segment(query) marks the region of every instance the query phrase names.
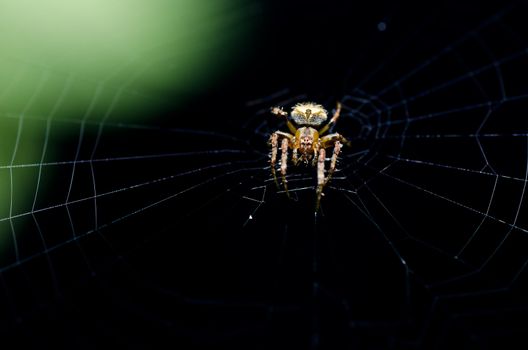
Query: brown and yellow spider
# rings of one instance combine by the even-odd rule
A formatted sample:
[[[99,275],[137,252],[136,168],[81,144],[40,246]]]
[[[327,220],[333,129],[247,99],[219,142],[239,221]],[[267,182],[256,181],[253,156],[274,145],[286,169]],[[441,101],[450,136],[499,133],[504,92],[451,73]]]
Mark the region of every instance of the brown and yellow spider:
[[[342,104],[338,103],[334,115],[328,123],[320,128],[321,124],[327,120],[327,112],[322,105],[310,102],[297,103],[292,109],[291,116],[292,121],[288,118],[288,114],[280,107],[273,107],[270,112],[286,119],[286,123],[290,133],[279,131],[274,132],[271,136],[269,142],[271,146],[271,170],[276,186],[280,188],[276,173],[276,167],[279,142],[281,147],[280,171],[285,192],[289,196],[286,176],[288,159],[288,149],[292,149],[291,159],[294,166],[301,164],[317,167],[316,214],[318,210],[324,187],[330,180],[335,171],[337,159],[343,144],[349,145],[351,143],[338,133],[334,133],[323,136],[339,118]],[[325,177],[326,148],[334,147],[327,176]]]

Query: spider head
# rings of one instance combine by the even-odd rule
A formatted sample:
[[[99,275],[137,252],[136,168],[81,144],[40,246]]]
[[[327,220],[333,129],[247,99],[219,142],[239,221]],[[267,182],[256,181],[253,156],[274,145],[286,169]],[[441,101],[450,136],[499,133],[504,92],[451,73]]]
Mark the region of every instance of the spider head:
[[[292,109],[291,116],[294,121],[297,125],[301,125],[316,126],[321,125],[327,118],[327,112],[322,105],[316,104],[311,102],[297,103]]]

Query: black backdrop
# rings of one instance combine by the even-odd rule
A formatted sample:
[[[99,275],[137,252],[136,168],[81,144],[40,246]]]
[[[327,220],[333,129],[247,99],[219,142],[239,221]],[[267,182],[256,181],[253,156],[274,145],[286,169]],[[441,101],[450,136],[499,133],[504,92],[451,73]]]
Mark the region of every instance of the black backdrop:
[[[151,203],[152,199],[184,191],[179,195],[135,216],[119,221],[52,253],[60,288],[53,288],[45,259],[36,259],[5,274],[10,298],[5,304],[7,329],[15,342],[36,347],[94,348],[105,345],[130,348],[149,348],[154,345],[184,349],[225,346],[246,348],[325,348],[392,349],[427,348],[492,348],[523,337],[525,300],[520,279],[513,287],[507,283],[517,269],[509,269],[507,259],[486,273],[432,290],[432,283],[467,272],[453,261],[455,254],[449,247],[458,243],[447,224],[461,229],[474,220],[473,213],[447,211],[431,197],[401,189],[399,184],[379,183],[374,190],[391,201],[391,211],[410,231],[417,232],[431,245],[452,253],[446,260],[434,249],[399,244],[398,229],[372,196],[364,199],[370,215],[362,215],[360,203],[349,198],[346,191],[328,191],[323,201],[323,213],[313,218],[313,191],[299,191],[298,201],[288,201],[270,185],[264,203],[254,211],[262,193],[258,191],[246,199],[250,190],[270,180],[268,171],[253,173],[245,170],[266,167],[266,133],[282,126],[263,110],[280,101],[314,100],[331,109],[336,102],[351,96],[365,97],[355,87],[374,94],[411,71],[465,34],[506,9],[513,18],[527,9],[521,4],[493,4],[447,1],[417,4],[376,1],[258,1],[256,14],[251,19],[256,30],[229,75],[179,109],[160,112],[155,121],[165,130],[182,127],[212,131],[211,138],[185,133],[107,130],[98,150],[101,155],[139,152],[145,155],[163,150],[240,149],[245,152],[235,161],[248,161],[234,176],[224,176],[223,171],[205,170],[145,190],[99,201],[99,223],[107,222]],[[153,163],[141,168],[125,164],[100,172],[99,188],[119,182],[131,186],[133,178],[153,178],[169,169],[171,173],[210,166],[214,159],[208,155]],[[462,44],[459,62],[439,64],[404,88],[421,92],[434,82],[453,78],[453,66],[466,73],[482,59],[482,51]],[[367,149],[374,153],[389,152],[399,146],[388,138],[380,142],[362,138],[358,127],[343,120],[342,132],[354,141],[349,154]],[[339,164],[361,174],[345,189],[354,190],[365,180],[375,182],[388,162],[373,156],[367,165],[361,166],[346,158]],[[434,112],[472,104],[464,89],[449,91],[415,108]],[[464,147],[439,143],[426,149],[432,154],[440,153],[449,164],[461,164],[470,169]],[[434,173],[428,178],[431,183],[449,185],[452,192],[483,204],[489,201],[478,192]],[[479,34],[497,54],[519,51],[495,36],[493,25],[489,33]],[[90,228],[92,203],[76,208],[76,223]],[[520,151],[500,169],[506,174],[523,167],[526,157]],[[502,22],[512,26],[507,38],[525,39],[522,22]],[[65,217],[44,216],[42,225],[58,231]],[[421,126],[426,132],[443,134],[451,131],[433,122]],[[511,245],[506,252],[523,264],[522,245]],[[414,184],[420,184],[422,173],[399,169]],[[486,298],[486,291],[508,286],[505,293]],[[521,90],[525,81],[508,80],[510,90]],[[505,149],[489,149],[490,157],[503,158]],[[421,145],[411,143],[406,154],[419,154]],[[480,85],[495,90],[499,83],[483,81]],[[522,117],[512,130],[527,130]],[[86,253],[91,267],[87,268],[78,257]],[[213,161],[234,161],[229,153]],[[386,98],[398,102],[404,99],[397,93]],[[505,129],[514,124],[516,119],[499,123]],[[462,130],[467,122],[458,117],[456,126]],[[511,189],[511,200],[517,199],[518,189]],[[394,110],[394,118],[401,119],[402,110]],[[202,181],[204,185],[186,190]]]

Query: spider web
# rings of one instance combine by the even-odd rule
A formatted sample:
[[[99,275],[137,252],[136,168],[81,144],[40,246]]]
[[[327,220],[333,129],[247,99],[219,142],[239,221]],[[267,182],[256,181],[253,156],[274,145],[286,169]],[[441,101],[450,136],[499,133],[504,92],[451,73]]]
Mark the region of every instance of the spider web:
[[[528,128],[524,114],[528,101],[524,66],[528,63],[527,43],[521,34],[522,13],[515,8],[502,11],[440,44],[441,40],[425,43],[423,36],[412,37],[359,80],[351,70],[344,91],[342,116],[334,130],[353,140],[353,147],[344,149],[334,178],[325,191],[320,215],[313,217],[314,175],[310,169],[290,169],[287,181],[294,200],[287,200],[283,190],[276,188],[268,168],[268,134],[284,126],[267,114],[271,105],[289,105],[309,98],[286,89],[245,104],[243,128],[233,129],[237,118],[204,130],[197,121],[185,129],[165,121],[156,126],[113,122],[110,117],[114,103],[106,101],[107,114],[92,116],[103,85],[95,86],[91,103],[81,119],[63,120],[53,116],[75,84],[74,77],[61,76],[63,89],[49,115],[37,116],[27,114],[53,74],[45,70],[20,115],[3,114],[15,128],[11,157],[0,168],[9,185],[6,210],[0,219],[3,237],[0,273],[5,298],[2,304],[7,326],[39,334],[38,341],[49,340],[36,326],[45,316],[59,319],[52,324],[78,342],[94,327],[81,317],[114,314],[102,324],[114,332],[152,327],[157,335],[175,334],[177,342],[205,343],[231,342],[238,344],[273,333],[296,345],[300,340],[315,347],[347,343],[368,348],[403,348],[460,343],[477,347],[520,334],[527,324],[517,320],[526,314],[525,284],[528,261],[526,190],[528,175]],[[40,124],[40,153],[22,162],[19,155],[23,143],[36,142],[26,130],[31,123]],[[56,130],[67,125],[73,131],[59,155],[47,151]],[[17,178],[31,177],[35,189],[29,205],[17,197]],[[406,52],[422,47],[422,56],[409,57]],[[115,102],[128,86],[124,85],[115,90]],[[0,95],[7,97],[15,79]],[[129,337],[146,341],[140,332]]]

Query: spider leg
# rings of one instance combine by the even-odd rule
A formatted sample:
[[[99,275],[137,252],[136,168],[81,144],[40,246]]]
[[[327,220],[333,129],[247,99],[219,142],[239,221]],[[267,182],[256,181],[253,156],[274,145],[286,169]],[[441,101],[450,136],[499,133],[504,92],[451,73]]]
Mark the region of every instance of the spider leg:
[[[321,146],[319,142],[315,143],[314,142],[313,148],[313,152],[314,156],[312,160],[312,166],[316,166],[318,161],[318,155],[320,147]]]
[[[275,131],[270,137],[269,144],[271,147],[270,164],[271,168],[271,172],[273,176],[276,185],[280,190],[280,186],[277,178],[276,171],[276,167],[278,152],[278,148],[279,138],[283,138],[283,142],[285,140],[291,142],[294,138],[294,136],[288,133],[280,131]]]
[[[287,173],[287,166],[288,146],[288,141],[290,141],[286,138],[285,137],[282,141],[281,148],[282,153],[281,156],[281,172],[283,187],[289,199],[290,195],[288,191],[286,175]]]
[[[336,141],[338,141],[350,147],[351,146],[351,142],[345,138],[345,137],[338,133],[334,133],[323,136],[320,141],[322,145],[324,148],[328,148],[335,144]]]
[[[285,118],[287,126],[291,133],[295,135],[297,129],[294,125],[288,118],[288,113],[283,110],[282,107],[274,107],[271,109],[271,113],[280,117],[281,117]]]
[[[329,182],[335,171],[337,160],[342,147],[342,145],[340,141],[335,141],[334,146],[332,157],[330,163],[330,165],[327,178],[325,180],[325,185]]]
[[[271,172],[273,176],[275,184],[276,184],[277,188],[280,188],[277,177],[275,166],[276,168],[276,163],[278,148],[278,135],[277,133],[273,133],[270,138],[271,150],[271,158],[270,160]]]
[[[323,189],[326,183],[325,182],[325,161],[326,153],[324,148],[319,149],[319,154],[317,160],[317,178],[316,203],[316,207],[315,212],[317,213],[319,209],[321,197],[323,196]]]
[[[322,128],[318,131],[320,135],[321,135],[328,131],[337,121],[340,115],[342,104],[339,102],[337,102],[337,106],[333,116],[329,122]]]
[[[330,137],[330,140],[324,140],[323,145],[319,152],[319,157],[317,160],[317,189],[316,193],[317,197],[316,204],[316,212],[318,211],[320,204],[321,197],[323,196],[323,189],[331,179],[335,171],[338,157],[341,151],[342,145],[338,138],[336,141],[334,134],[327,136],[323,138]],[[334,147],[332,156],[330,160],[330,165],[328,170],[328,174],[325,178],[325,159],[326,153],[324,147],[330,147],[332,140],[334,143]],[[342,135],[335,134],[340,137]]]

